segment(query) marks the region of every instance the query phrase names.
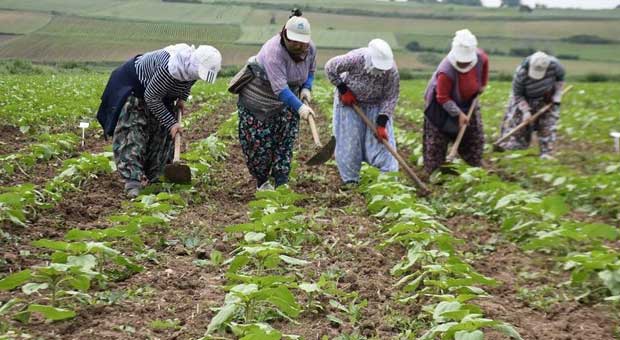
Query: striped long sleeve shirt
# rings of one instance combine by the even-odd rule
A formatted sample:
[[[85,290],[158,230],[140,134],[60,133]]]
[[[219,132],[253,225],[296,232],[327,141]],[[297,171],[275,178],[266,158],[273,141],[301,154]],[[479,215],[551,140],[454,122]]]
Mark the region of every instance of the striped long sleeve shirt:
[[[195,81],[181,81],[173,78],[168,69],[168,62],[171,54],[161,49],[144,54],[137,58],[135,62],[136,72],[140,81],[145,88],[144,98],[147,108],[165,128],[170,129],[177,121],[174,114],[168,109],[164,103],[173,101],[179,99],[185,101],[188,97]]]
[[[512,88],[516,103],[523,101],[528,101],[543,100],[550,101],[556,89],[556,82],[564,82],[565,72],[563,67],[556,58],[552,58],[551,61],[543,78],[538,80],[529,77],[528,74],[529,56],[524,63],[517,68],[513,80]]]

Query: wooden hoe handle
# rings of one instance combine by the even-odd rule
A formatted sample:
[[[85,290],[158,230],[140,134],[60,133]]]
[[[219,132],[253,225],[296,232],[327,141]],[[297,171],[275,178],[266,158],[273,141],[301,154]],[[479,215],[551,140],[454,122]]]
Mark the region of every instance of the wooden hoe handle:
[[[459,131],[456,139],[452,146],[452,147],[447,157],[447,161],[451,162],[452,161],[456,158],[458,150],[458,146],[459,147],[465,132],[467,125],[465,125],[461,127]],[[471,118],[475,109],[478,105],[479,100],[479,96],[476,96],[472,102],[467,115],[468,119],[472,119]]]
[[[308,118],[308,123],[309,123],[313,139],[314,142],[317,147],[322,147],[322,143],[320,142],[320,138],[317,130],[313,115],[309,115]],[[309,102],[305,99],[303,101],[304,104],[310,106]]]
[[[392,146],[387,140],[381,139],[381,141],[388,151],[396,158],[399,163],[405,170],[407,174],[415,183],[421,190],[423,195],[428,194],[430,191],[428,187],[423,183],[411,168],[402,157]],[[370,130],[376,135],[376,128],[374,124],[368,118],[364,112],[357,104],[353,104],[353,108]]]
[[[173,163],[177,163],[180,162],[181,139],[180,133],[175,134],[174,146],[174,150]],[[178,121],[179,125],[181,124],[182,114],[182,110],[179,110],[178,115]]]
[[[544,106],[533,115],[529,119],[524,121],[508,133],[497,140],[494,144],[496,146],[500,144],[524,128],[530,124],[534,122],[543,114],[554,105],[551,103]],[[571,85],[563,90],[563,95],[570,91],[574,87]]]

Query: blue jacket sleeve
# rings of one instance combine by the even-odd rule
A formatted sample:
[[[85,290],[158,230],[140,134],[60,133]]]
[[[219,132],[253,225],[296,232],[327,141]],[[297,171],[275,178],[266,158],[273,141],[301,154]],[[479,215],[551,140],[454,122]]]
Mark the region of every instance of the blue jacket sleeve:
[[[309,72],[308,77],[306,81],[302,86],[302,88],[306,88],[310,90],[312,89],[312,87],[314,79],[314,72]]]
[[[288,88],[286,88],[278,96],[279,100],[286,104],[287,106],[296,112],[297,112],[302,105],[302,103],[296,95]]]

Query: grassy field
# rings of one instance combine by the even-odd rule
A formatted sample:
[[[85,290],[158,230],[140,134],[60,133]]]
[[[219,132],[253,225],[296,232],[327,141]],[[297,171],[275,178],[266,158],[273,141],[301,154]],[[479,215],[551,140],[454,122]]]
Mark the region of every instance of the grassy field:
[[[368,0],[335,2],[320,0],[316,1],[302,1],[297,4],[311,8],[306,13],[313,27],[313,39],[319,48],[320,59],[325,60],[346,50],[364,46],[371,38],[380,37],[388,41],[397,52],[397,61],[400,67],[431,73],[440,57],[427,52],[444,53],[448,50],[453,32],[466,26],[476,34],[482,47],[491,54],[494,73],[510,74],[522,58],[513,56],[512,49],[541,49],[561,57],[562,61],[571,66],[569,75],[585,75],[591,73],[620,74],[620,11],[535,10],[533,14],[523,14],[514,9],[495,9],[433,4],[380,2]],[[256,52],[258,46],[277,33],[287,18],[290,4],[274,0],[259,3],[254,1],[206,1],[202,4],[164,2],[157,0],[101,0],[66,1],[52,0],[0,0],[0,58],[24,58],[44,62],[75,60],[82,61],[121,61],[133,54],[179,42],[212,44],[233,54],[224,56],[224,65],[238,65]],[[609,44],[590,44],[567,42],[568,37],[585,34],[608,40]],[[417,42],[423,50],[414,53],[405,49],[410,42]]]
[[[580,60],[595,61],[607,61],[616,62],[620,61],[620,56],[617,51],[620,51],[620,43],[606,44],[580,44],[568,42],[556,39],[530,39],[482,36],[478,38],[479,46],[491,53],[500,53],[508,55],[512,49],[525,49],[544,50],[551,54],[560,56],[565,55],[576,57]],[[449,51],[452,38],[452,35],[418,34],[406,34],[397,34],[397,36],[400,46],[406,46],[408,43],[416,41],[423,49],[431,49],[445,52]]]
[[[240,34],[239,26],[226,24],[208,24],[204,25],[143,22],[112,20],[104,20],[74,17],[55,17],[47,26],[36,33],[66,37],[89,37],[101,41],[116,41],[120,40],[129,41],[159,41],[165,43],[173,43],[179,41],[195,43],[205,42],[228,42],[236,40]]]
[[[0,32],[7,34],[26,34],[34,31],[44,26],[51,20],[52,16],[48,14],[44,13],[13,11],[0,11]]]
[[[62,13],[81,14],[90,14],[96,11],[103,10],[110,7],[124,4],[127,1],[119,0],[46,0],[42,1],[38,0],[2,0],[0,3],[0,8],[7,9],[13,9],[29,11],[45,12],[49,12],[53,11]]]
[[[338,30],[312,29],[312,38],[317,47],[334,48],[349,48],[351,49],[366,45],[372,38],[381,38],[387,41],[394,50],[401,49],[393,32],[365,31],[348,31]],[[261,45],[276,34],[281,31],[281,26],[277,25],[261,26],[246,26],[245,24],[242,28],[242,33],[240,38],[236,42],[240,44],[244,44]]]
[[[296,6],[303,8],[310,8],[315,11],[329,11],[334,12],[339,11],[350,12],[354,11],[383,16],[440,17],[478,18],[482,19],[495,18],[505,18],[509,20],[521,20],[555,19],[559,18],[583,20],[588,19],[620,19],[620,10],[585,11],[570,9],[555,9],[537,10],[532,13],[523,13],[513,8],[483,8],[467,6],[421,3],[413,2],[399,2],[368,0],[346,0],[342,1],[320,0],[303,0],[294,2]],[[203,0],[204,3],[214,3],[255,4],[259,1],[251,0],[224,1],[218,0]],[[267,4],[279,8],[284,5],[281,0],[260,1],[263,8]]]
[[[144,20],[162,22],[173,22],[196,23],[202,24],[207,23],[230,24],[238,24],[242,23],[251,10],[249,7],[234,7],[219,5],[185,4],[186,3],[168,3],[148,1],[131,1],[118,6],[111,6],[106,9],[89,13],[91,16],[116,18],[138,20]]]

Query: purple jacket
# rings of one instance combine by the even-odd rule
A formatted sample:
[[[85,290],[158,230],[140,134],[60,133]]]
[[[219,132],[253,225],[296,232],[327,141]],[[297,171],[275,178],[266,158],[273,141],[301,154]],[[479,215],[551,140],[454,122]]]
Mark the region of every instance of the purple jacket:
[[[284,46],[280,45],[280,34],[277,34],[265,43],[260,50],[257,56],[257,61],[265,71],[275,95],[279,96],[282,91],[288,87],[300,87],[308,78],[309,73],[315,72],[316,66],[316,48],[313,42],[310,43],[310,47],[308,55],[304,61],[297,63],[290,57]]]

